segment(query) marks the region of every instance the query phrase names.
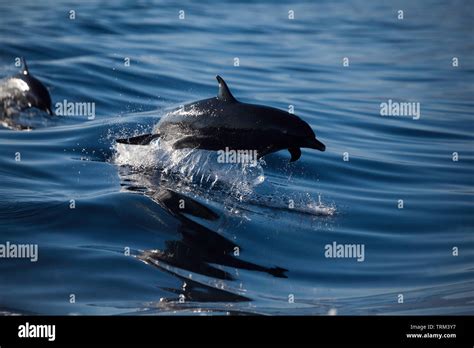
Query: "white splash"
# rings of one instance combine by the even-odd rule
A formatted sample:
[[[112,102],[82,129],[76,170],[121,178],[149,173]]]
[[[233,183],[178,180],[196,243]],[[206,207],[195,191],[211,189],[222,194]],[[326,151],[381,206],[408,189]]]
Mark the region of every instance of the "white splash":
[[[253,188],[265,181],[265,177],[261,163],[237,163],[233,164],[219,163],[216,152],[203,150],[189,149],[182,149],[176,150],[167,142],[158,139],[145,146],[122,144],[116,144],[115,153],[113,160],[114,163],[124,166],[126,165],[141,169],[152,169],[161,172],[162,175],[178,177],[182,182],[203,188],[211,189],[219,185],[223,185],[234,194],[243,195],[247,195],[253,192]]]

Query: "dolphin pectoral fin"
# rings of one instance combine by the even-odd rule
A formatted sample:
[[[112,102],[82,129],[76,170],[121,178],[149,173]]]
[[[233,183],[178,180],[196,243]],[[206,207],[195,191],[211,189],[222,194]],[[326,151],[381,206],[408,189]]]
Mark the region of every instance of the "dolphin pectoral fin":
[[[301,152],[300,148],[289,148],[288,151],[290,152],[291,156],[290,162],[293,162],[298,160],[301,156]]]
[[[117,143],[127,144],[136,145],[147,145],[153,140],[159,137],[161,135],[159,134],[146,134],[138,136],[129,138],[117,139],[116,140]]]
[[[174,149],[193,148],[197,148],[200,146],[200,142],[198,138],[196,137],[191,136],[187,136],[187,137],[182,138],[172,144]]]
[[[219,139],[216,140],[214,137],[206,136],[202,136],[197,135],[193,136],[186,136],[180,139],[173,143],[173,149],[179,149],[188,148],[199,149],[214,150],[223,148],[220,143]]]

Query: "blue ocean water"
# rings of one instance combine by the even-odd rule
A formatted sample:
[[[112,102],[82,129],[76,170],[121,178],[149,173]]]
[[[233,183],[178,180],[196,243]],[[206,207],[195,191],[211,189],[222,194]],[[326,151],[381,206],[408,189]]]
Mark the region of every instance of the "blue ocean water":
[[[31,132],[0,128],[0,242],[38,244],[38,262],[15,258],[0,258],[0,312],[5,313],[62,314],[282,314],[291,315],[434,314],[474,314],[473,114],[474,98],[474,4],[470,1],[319,1],[256,2],[207,1],[174,3],[157,1],[86,1],[0,2],[0,77],[16,74],[15,57],[26,56],[31,72],[48,86],[54,102],[94,102],[96,117],[72,116],[51,117],[29,110],[17,120],[31,125]],[[286,150],[266,157],[258,166],[217,165],[211,152],[171,153],[157,144],[145,148],[116,145],[115,138],[140,134],[154,126],[167,109],[217,94],[216,74],[223,76],[238,99],[285,109],[292,105],[295,113],[309,123],[328,148],[324,153],[304,148],[301,160],[289,164]],[[380,116],[380,104],[389,100],[420,103],[420,118]],[[364,259],[327,257],[324,250],[331,243],[364,245]],[[186,203],[186,209],[176,209],[181,200]]]

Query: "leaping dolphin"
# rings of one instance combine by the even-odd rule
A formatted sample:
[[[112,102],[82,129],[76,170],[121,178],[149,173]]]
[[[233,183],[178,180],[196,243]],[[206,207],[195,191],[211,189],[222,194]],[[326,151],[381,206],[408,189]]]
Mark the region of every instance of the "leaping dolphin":
[[[10,116],[10,109],[16,109],[20,111],[33,107],[44,111],[51,115],[53,114],[50,95],[46,87],[36,78],[30,74],[25,59],[21,56],[21,62],[22,64],[20,73],[5,79],[0,85],[0,101],[4,104],[3,107],[6,116]]]
[[[231,93],[226,83],[220,76],[216,76],[219,86],[218,96],[188,104],[165,115],[155,127],[152,133],[124,139],[117,139],[118,143],[138,145],[146,145],[158,137],[166,141],[171,142],[174,149],[193,148],[217,151],[227,149],[257,151],[258,158],[283,149],[288,149],[291,155],[291,162],[298,160],[301,155],[301,147],[325,151],[325,145],[315,138],[315,134],[309,125],[296,115],[271,107],[239,102]]]

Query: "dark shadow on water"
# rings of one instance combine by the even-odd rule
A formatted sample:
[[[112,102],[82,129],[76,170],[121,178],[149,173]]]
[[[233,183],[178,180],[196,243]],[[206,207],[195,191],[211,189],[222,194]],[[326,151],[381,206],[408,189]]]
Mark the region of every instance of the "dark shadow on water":
[[[280,267],[268,267],[242,260],[240,254],[242,249],[239,245],[203,224],[216,225],[220,223],[221,217],[217,212],[186,194],[176,191],[157,174],[125,167],[119,167],[119,173],[123,187],[126,191],[143,194],[149,197],[168,213],[180,222],[176,230],[181,238],[166,241],[164,250],[147,250],[137,256],[148,264],[153,265],[164,271],[169,272],[185,281],[187,285],[185,291],[169,289],[165,290],[186,295],[186,298],[196,301],[244,301],[249,299],[242,296],[224,291],[181,276],[170,269],[173,268],[209,277],[214,281],[236,281],[236,276],[218,266],[246,270],[264,272],[279,278],[287,278],[286,274],[287,270]],[[235,250],[239,250],[239,255],[235,255]]]

